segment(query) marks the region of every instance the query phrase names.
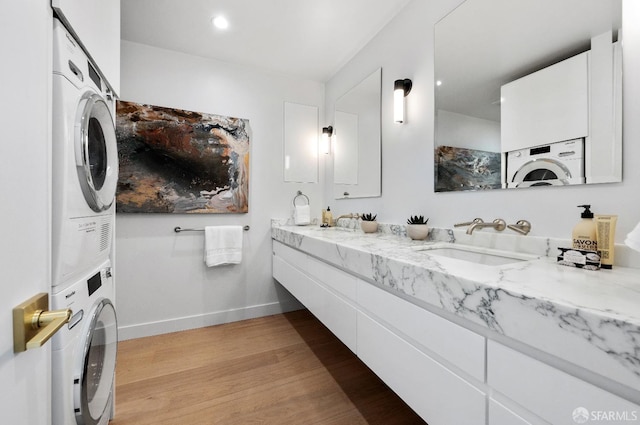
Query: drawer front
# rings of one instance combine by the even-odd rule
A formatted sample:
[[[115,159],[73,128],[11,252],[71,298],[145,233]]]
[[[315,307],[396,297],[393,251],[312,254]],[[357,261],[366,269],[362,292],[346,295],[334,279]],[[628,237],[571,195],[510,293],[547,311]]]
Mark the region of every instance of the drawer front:
[[[308,259],[308,255],[302,252],[289,247],[286,245],[272,239],[273,254],[278,256],[290,263],[303,270],[305,270],[307,265]]]
[[[458,367],[479,381],[484,382],[485,376],[485,338],[471,331],[440,317],[401,298],[363,281],[358,281],[358,304],[363,308],[414,340]]]
[[[490,398],[489,401],[488,425],[548,425],[548,423],[540,420],[534,422],[523,418],[500,403],[492,398]]]
[[[640,421],[640,406],[630,402],[582,380],[494,341],[488,341],[488,385],[550,423],[557,424],[573,423],[573,415],[579,407],[587,410],[590,421],[596,422],[598,417],[602,420],[600,415],[614,412],[630,419],[636,416],[636,421]]]
[[[358,355],[371,369],[430,425],[449,425],[453,424],[478,425],[485,425],[485,394],[397,336],[362,312],[358,312]]]
[[[294,296],[352,351],[356,352],[356,308],[347,301],[333,293],[292,265],[275,254],[273,260],[273,277],[279,282]]]
[[[310,257],[309,256],[306,271],[316,280],[322,283],[351,300],[356,301],[356,292],[357,278],[332,266]]]

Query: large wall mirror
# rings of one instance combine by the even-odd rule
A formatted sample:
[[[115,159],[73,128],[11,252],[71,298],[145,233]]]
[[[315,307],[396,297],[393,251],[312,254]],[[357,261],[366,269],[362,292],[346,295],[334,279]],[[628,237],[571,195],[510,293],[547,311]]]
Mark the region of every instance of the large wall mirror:
[[[381,69],[377,69],[336,101],[334,115],[334,141],[333,145],[334,169],[333,181],[334,185],[334,194],[336,199],[351,198],[374,197],[381,195],[381,125],[380,121],[381,89]]]
[[[622,179],[622,27],[622,0],[467,0],[435,25],[435,192],[616,182]]]

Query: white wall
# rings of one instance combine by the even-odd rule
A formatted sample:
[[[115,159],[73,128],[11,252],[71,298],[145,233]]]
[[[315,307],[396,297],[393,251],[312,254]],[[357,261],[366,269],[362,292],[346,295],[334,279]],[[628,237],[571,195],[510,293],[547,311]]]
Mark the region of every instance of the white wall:
[[[202,58],[123,41],[121,73],[121,99],[131,101],[249,119],[252,132],[251,140],[249,213],[196,215],[180,214],[118,214],[116,239],[117,289],[117,305],[121,339],[185,329],[274,313],[299,306],[271,278],[270,218],[288,218],[293,198],[299,188],[310,197],[313,217],[318,217],[322,206],[322,184],[325,175],[321,164],[320,184],[283,183],[283,121],[284,101],[323,106],[324,84],[271,74]],[[173,233],[174,226],[196,227],[224,224],[247,224],[252,227],[245,235],[242,265],[207,269],[203,261],[203,233]]]
[[[381,66],[383,71],[382,128],[383,153],[382,178],[382,198],[333,200],[330,184],[324,191],[335,215],[351,212],[371,211],[378,214],[378,221],[403,224],[409,215],[423,214],[430,217],[430,224],[437,227],[450,227],[455,223],[481,216],[486,221],[501,217],[511,224],[520,219],[528,219],[533,224],[532,235],[569,238],[572,228],[579,219],[579,209],[575,206],[585,203],[592,204],[595,213],[619,214],[617,241],[622,242],[625,236],[640,219],[640,168],[636,165],[640,156],[640,121],[634,118],[640,114],[640,45],[640,3],[633,0],[623,0],[624,51],[623,56],[624,142],[623,182],[615,184],[589,185],[574,187],[549,187],[504,191],[434,193],[434,167],[433,136],[434,132],[433,87],[433,25],[459,4],[461,0],[414,0],[357,55],[326,84],[325,125],[331,125],[335,100],[375,68]],[[413,79],[413,89],[406,99],[408,117],[405,124],[397,125],[392,122],[392,101],[393,81],[402,78]],[[327,175],[331,176],[331,166],[326,166]]]

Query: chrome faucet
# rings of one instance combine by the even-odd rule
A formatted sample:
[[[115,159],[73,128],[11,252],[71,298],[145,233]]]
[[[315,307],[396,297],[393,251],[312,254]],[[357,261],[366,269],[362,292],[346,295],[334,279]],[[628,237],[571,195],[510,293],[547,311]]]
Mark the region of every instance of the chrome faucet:
[[[531,223],[526,220],[519,220],[514,224],[510,224],[506,227],[517,232],[523,235],[526,235],[530,232],[531,228]]]
[[[476,228],[480,228],[491,227],[498,231],[503,231],[506,227],[506,222],[502,219],[496,219],[492,221],[494,222],[489,223],[485,223],[482,219],[476,218],[471,222],[454,224],[454,227],[458,227],[467,225],[469,226],[465,234],[471,235]]]

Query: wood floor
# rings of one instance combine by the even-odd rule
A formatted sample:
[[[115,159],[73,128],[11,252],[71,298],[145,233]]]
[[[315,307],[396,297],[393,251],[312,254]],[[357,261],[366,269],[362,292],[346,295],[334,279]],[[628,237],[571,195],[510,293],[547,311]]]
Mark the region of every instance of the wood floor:
[[[209,425],[213,424],[236,425],[260,424],[295,425],[329,424],[336,425],[375,424],[381,425],[420,424],[425,423],[318,321],[306,310],[200,329],[120,342],[116,378],[116,416],[110,425]]]

